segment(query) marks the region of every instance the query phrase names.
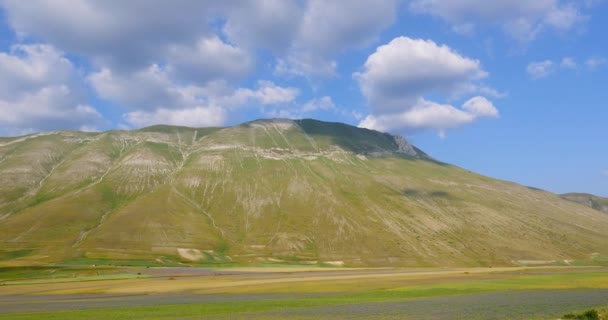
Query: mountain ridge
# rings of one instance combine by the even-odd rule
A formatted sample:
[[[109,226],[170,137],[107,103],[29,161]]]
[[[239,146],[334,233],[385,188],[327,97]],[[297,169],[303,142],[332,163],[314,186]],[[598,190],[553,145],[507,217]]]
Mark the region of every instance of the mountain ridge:
[[[588,261],[607,254],[608,216],[586,207],[564,200],[553,194],[482,176],[433,159],[404,139],[376,131],[310,119],[297,120],[272,119],[253,121],[230,127],[216,128],[192,128],[160,125],[129,131],[110,131],[98,133],[63,131],[0,140],[0,264],[56,263],[64,261],[147,261],[161,265],[169,263],[276,263],[328,264],[357,266],[470,266],[509,265],[540,261],[556,263]]]

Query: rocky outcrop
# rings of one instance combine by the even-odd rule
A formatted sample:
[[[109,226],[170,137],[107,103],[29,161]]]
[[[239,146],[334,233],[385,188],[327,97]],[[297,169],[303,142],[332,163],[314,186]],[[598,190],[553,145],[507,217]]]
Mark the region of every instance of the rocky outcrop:
[[[395,142],[397,146],[397,152],[400,153],[406,154],[412,156],[418,156],[418,154],[414,147],[404,138],[402,136],[394,135],[393,137]]]

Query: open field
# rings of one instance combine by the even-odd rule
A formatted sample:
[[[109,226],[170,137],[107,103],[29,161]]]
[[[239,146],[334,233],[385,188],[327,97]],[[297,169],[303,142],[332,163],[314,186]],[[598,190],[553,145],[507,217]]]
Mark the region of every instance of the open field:
[[[287,317],[297,319],[339,318],[388,319],[554,319],[567,313],[608,306],[608,267],[526,267],[446,269],[355,269],[333,268],[230,268],[224,269],[120,267],[59,267],[49,276],[49,270],[41,268],[22,271],[5,267],[0,274],[0,319],[123,319],[127,318],[156,319],[190,319],[203,318],[238,319],[282,319]]]

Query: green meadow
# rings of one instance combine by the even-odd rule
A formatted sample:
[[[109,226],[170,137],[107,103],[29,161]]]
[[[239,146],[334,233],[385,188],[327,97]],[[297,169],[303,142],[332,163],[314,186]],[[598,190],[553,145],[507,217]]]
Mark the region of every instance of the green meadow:
[[[65,285],[65,296],[75,297],[78,291],[69,285],[88,283],[88,287],[104,288],[99,290],[99,298],[129,285],[142,289],[139,293],[152,301],[154,305],[141,305],[141,299],[132,306],[114,306],[110,303],[101,308],[93,308],[87,305],[87,299],[94,302],[98,297],[94,295],[79,299],[83,305],[70,305],[63,310],[27,312],[11,312],[0,315],[0,319],[180,319],[223,318],[227,319],[331,318],[332,312],[339,312],[338,317],[349,317],[363,309],[380,310],[366,315],[372,319],[392,319],[400,316],[405,319],[430,319],[426,304],[437,300],[447,304],[454,303],[455,320],[466,314],[467,319],[483,319],[484,313],[479,314],[477,309],[462,310],[461,299],[473,305],[480,303],[493,313],[488,319],[552,319],[569,313],[576,314],[594,308],[602,317],[608,305],[608,291],[608,275],[606,268],[548,268],[502,269],[494,271],[490,269],[436,270],[432,273],[416,270],[358,270],[338,269],[327,271],[288,271],[270,268],[251,268],[242,273],[229,269],[217,269],[214,276],[200,276],[172,274],[170,268],[164,268],[161,276],[154,274],[157,270],[124,267],[113,274],[108,270],[100,276],[70,278],[68,270],[63,270],[63,276],[19,282],[15,273],[10,281],[5,280],[0,288],[0,300],[27,287],[38,288],[45,283],[58,291]],[[203,283],[217,281],[223,285],[214,291],[196,291],[196,281]],[[518,296],[536,298],[543,298],[545,305],[521,306]],[[186,291],[176,290],[162,283],[178,284],[181,280],[195,284]],[[48,294],[48,303],[38,291],[36,303],[53,305],[58,294]],[[396,306],[413,305],[405,313]],[[571,301],[568,297],[587,298],[586,301]],[[501,308],[504,317],[496,313],[496,308]],[[200,296],[201,302],[192,301]],[[255,287],[251,288],[247,283],[254,283]],[[154,295],[145,290],[154,290]]]

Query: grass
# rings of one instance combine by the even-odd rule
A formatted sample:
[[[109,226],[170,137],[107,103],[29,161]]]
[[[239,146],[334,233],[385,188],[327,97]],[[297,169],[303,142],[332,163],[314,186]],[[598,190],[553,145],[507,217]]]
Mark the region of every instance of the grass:
[[[331,306],[392,301],[438,297],[455,296],[489,292],[541,289],[608,288],[608,277],[605,273],[595,272],[580,272],[582,273],[510,275],[506,279],[453,281],[443,282],[440,277],[430,284],[425,284],[383,289],[371,289],[359,288],[360,292],[348,292],[340,294],[327,294],[310,297],[264,299],[260,300],[244,300],[237,303],[231,302],[220,302],[134,307],[52,312],[22,313],[0,315],[0,319],[13,319],[17,320],[36,319],[124,319],[128,318],[151,319],[186,319],[210,316],[246,314],[255,313],[263,314],[272,311],[324,306]],[[332,286],[332,280],[317,284],[321,286]],[[82,278],[77,281],[85,281],[96,280],[96,278]],[[296,283],[283,286],[296,286],[300,284]],[[605,315],[606,311],[600,311],[600,315]],[[593,318],[571,318],[575,319],[595,319]]]
[[[83,281],[109,279],[124,279],[138,277],[137,272],[123,272],[124,269],[112,267],[68,266],[41,266],[37,267],[4,267],[0,268],[0,284],[4,285],[42,283],[72,282]]]
[[[0,260],[9,260],[18,258],[26,256],[35,251],[33,250],[29,250],[24,250],[4,251],[0,251]]]
[[[230,276],[216,280],[227,285],[220,296],[227,297],[245,294],[255,297],[256,294],[278,294],[275,298],[256,299],[252,300],[181,304],[125,307],[113,307],[100,309],[26,313],[15,313],[0,315],[0,319],[124,319],[128,318],[147,319],[174,319],[243,314],[257,314],[262,315],[272,311],[325,306],[351,305],[443,297],[453,297],[492,292],[524,292],[531,290],[608,289],[608,274],[586,269],[535,269],[521,274],[513,272],[485,272],[481,274],[467,274],[437,275],[427,278],[405,280],[395,277],[363,279],[334,280],[330,279],[324,280],[303,278],[301,282],[280,283],[269,285],[262,284],[247,288],[230,285],[237,279]],[[123,280],[137,278],[136,269],[106,268],[104,273],[97,276],[78,276],[71,278],[54,278],[27,280],[17,280],[50,272],[44,268],[32,268],[20,271],[16,268],[9,270],[0,270],[0,276],[14,278],[5,289],[39,285],[45,283],[56,283],[61,288],[61,282],[107,281],[100,284],[100,288],[109,288],[120,286]],[[70,268],[57,269],[56,274],[63,274],[92,272],[90,267]],[[142,288],[147,288],[151,282],[163,285],[153,278],[133,279],[138,282]],[[284,293],[313,295],[289,298],[279,298]],[[599,316],[605,316],[607,311],[600,309]],[[186,281],[198,281],[194,279]]]
[[[75,258],[62,261],[62,265],[67,265],[110,266],[135,267],[175,267],[182,266],[175,260],[169,259],[165,259],[159,260],[163,262],[148,260],[120,259],[111,259],[89,258],[82,257],[78,258]]]
[[[141,278],[145,276],[126,273],[124,274],[106,274],[86,276],[78,276],[77,274],[73,274],[71,277],[61,276],[57,277],[41,279],[23,280],[16,280],[4,282],[4,285],[19,285],[32,284],[55,283],[80,282],[91,281],[114,280]]]

